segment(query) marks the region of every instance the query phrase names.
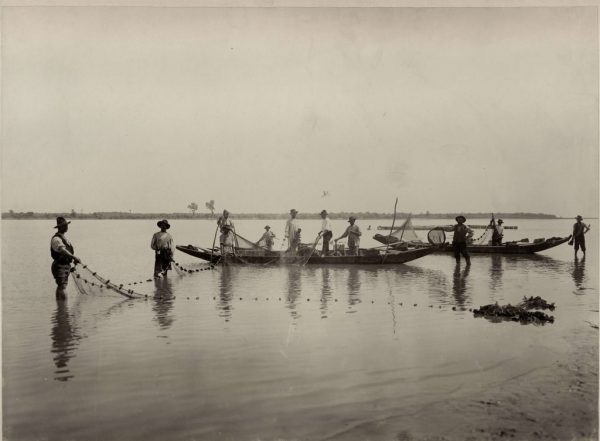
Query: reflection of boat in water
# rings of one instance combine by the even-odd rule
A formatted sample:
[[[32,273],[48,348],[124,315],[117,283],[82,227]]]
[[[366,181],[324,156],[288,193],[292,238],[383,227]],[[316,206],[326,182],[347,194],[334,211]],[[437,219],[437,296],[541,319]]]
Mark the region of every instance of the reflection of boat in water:
[[[466,246],[469,253],[500,254],[531,254],[547,250],[567,242],[572,236],[562,237],[553,237],[548,239],[542,238],[529,242],[529,239],[524,239],[517,241],[511,241],[498,245],[491,245],[491,229],[486,229],[482,236]],[[400,227],[387,235],[377,234],[372,238],[383,244],[389,244],[392,249],[405,249],[409,250],[413,247],[418,248],[431,246],[421,241],[415,233],[416,228],[412,225],[410,216]],[[428,239],[431,241],[432,234],[437,236],[435,242],[436,252],[453,252],[453,246],[449,243],[438,244],[445,241],[445,228],[440,227],[432,230],[428,233]]]
[[[343,255],[333,255],[323,256],[316,253],[307,255],[300,251],[298,255],[291,255],[285,252],[270,251],[263,249],[236,249],[236,253],[226,255],[227,263],[242,264],[282,265],[291,264],[324,265],[383,265],[400,264],[411,261],[435,252],[435,247],[423,247],[407,250],[392,250],[386,251],[375,249],[361,249],[359,256]],[[217,263],[221,261],[220,251],[197,247],[191,245],[183,246],[177,245],[177,249],[182,252],[213,263]],[[308,249],[309,253],[313,250]]]

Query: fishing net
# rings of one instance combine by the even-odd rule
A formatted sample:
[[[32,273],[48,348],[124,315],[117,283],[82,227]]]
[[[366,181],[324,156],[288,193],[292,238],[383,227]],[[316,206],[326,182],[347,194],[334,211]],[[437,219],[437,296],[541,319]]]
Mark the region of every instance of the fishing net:
[[[439,245],[444,243],[446,239],[445,231],[441,228],[437,228],[429,231],[427,235],[427,238],[430,244],[435,245]]]
[[[487,227],[486,228],[482,234],[482,235],[475,239],[474,239],[472,243],[476,245],[486,245],[491,242],[493,231],[491,228]]]
[[[116,284],[107,279],[104,278],[87,267],[87,265],[83,265],[81,269],[87,272],[91,276],[91,280],[86,279],[77,267],[73,267],[71,273],[76,287],[81,294],[98,294],[110,290],[129,298],[141,298],[146,296],[129,288],[125,288],[123,284]],[[145,282],[141,281],[140,284]],[[135,282],[136,285],[139,282]]]

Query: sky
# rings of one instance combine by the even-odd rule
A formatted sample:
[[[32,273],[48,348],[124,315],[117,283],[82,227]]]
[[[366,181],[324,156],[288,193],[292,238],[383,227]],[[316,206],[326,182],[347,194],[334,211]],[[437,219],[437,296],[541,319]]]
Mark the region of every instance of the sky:
[[[392,212],[396,196],[400,212],[541,212],[565,216],[598,217],[598,12],[590,7],[476,8],[331,8],[5,7],[2,11],[2,170],[2,210],[50,212],[81,211],[185,212],[192,201],[201,207],[212,198],[217,208],[240,213],[301,211]]]

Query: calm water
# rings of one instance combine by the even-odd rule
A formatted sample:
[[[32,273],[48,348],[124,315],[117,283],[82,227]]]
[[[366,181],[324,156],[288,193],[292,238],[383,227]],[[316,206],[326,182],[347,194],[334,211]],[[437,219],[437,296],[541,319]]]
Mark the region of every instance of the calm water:
[[[571,248],[564,244],[535,257],[473,256],[471,269],[456,268],[451,255],[432,255],[397,267],[231,267],[180,276],[171,272],[167,280],[142,284],[135,289],[150,296],[145,300],[128,300],[117,294],[80,295],[70,281],[68,301],[56,303],[48,247],[54,221],[2,221],[3,416],[5,440],[62,440],[323,439],[340,432],[351,435],[353,426],[393,415],[406,415],[450,396],[469,396],[490,385],[501,384],[509,378],[566,359],[574,340],[596,340],[598,334],[586,321],[598,324],[598,224],[595,220],[587,239],[590,251],[585,261],[574,261]],[[85,264],[116,282],[142,281],[152,276],[153,256],[148,244],[156,229],[154,221],[74,221],[68,234]],[[554,324],[539,326],[492,322],[472,316],[468,309],[493,302],[518,303],[523,297],[538,295],[557,305]],[[572,220],[535,221],[507,219],[506,225],[519,225],[519,230],[506,230],[506,239],[564,236],[570,233]],[[214,235],[214,222],[181,220],[171,222],[171,231],[177,244],[211,245]],[[237,221],[238,234],[258,241],[265,221]],[[369,237],[381,221],[360,222],[364,235],[362,246],[377,245]],[[304,242],[310,242],[318,229],[319,221],[301,221]],[[175,259],[186,267],[201,268],[201,261],[177,252]],[[280,238],[285,221],[268,221]],[[336,237],[347,224],[334,220]]]

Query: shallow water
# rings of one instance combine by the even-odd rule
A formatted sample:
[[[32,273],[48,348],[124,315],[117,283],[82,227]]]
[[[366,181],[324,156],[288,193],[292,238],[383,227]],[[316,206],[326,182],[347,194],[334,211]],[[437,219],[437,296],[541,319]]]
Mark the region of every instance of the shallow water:
[[[586,236],[590,251],[586,259],[574,261],[572,248],[563,245],[536,256],[473,256],[471,268],[456,266],[451,255],[430,255],[404,265],[384,267],[229,267],[179,276],[173,271],[166,280],[135,285],[149,299],[129,300],[113,292],[81,296],[70,281],[67,301],[56,302],[48,249],[53,221],[2,221],[3,397],[4,437],[11,440],[60,440],[325,439],[345,432],[351,439],[354,427],[394,416],[407,416],[449,397],[474,396],[511,379],[565,360],[575,341],[593,341],[599,336],[589,323],[598,325],[598,222]],[[90,268],[115,282],[145,281],[152,274],[153,256],[148,244],[155,229],[155,221],[74,221],[68,234],[78,254]],[[555,323],[539,326],[474,318],[469,309],[493,302],[516,304],[525,296],[538,296],[556,304]],[[569,235],[572,220],[508,220],[506,224],[520,227],[506,232],[507,240]],[[177,244],[212,245],[215,222],[182,220],[171,222],[171,231]],[[251,240],[260,238],[265,221],[236,221],[237,232]],[[384,221],[364,221],[362,247],[378,245],[369,238]],[[318,229],[319,221],[301,221],[304,242],[310,242]],[[174,258],[186,268],[203,268],[201,261],[177,252]],[[276,234],[281,237],[284,220],[269,220]],[[336,237],[348,223],[334,220]]]

